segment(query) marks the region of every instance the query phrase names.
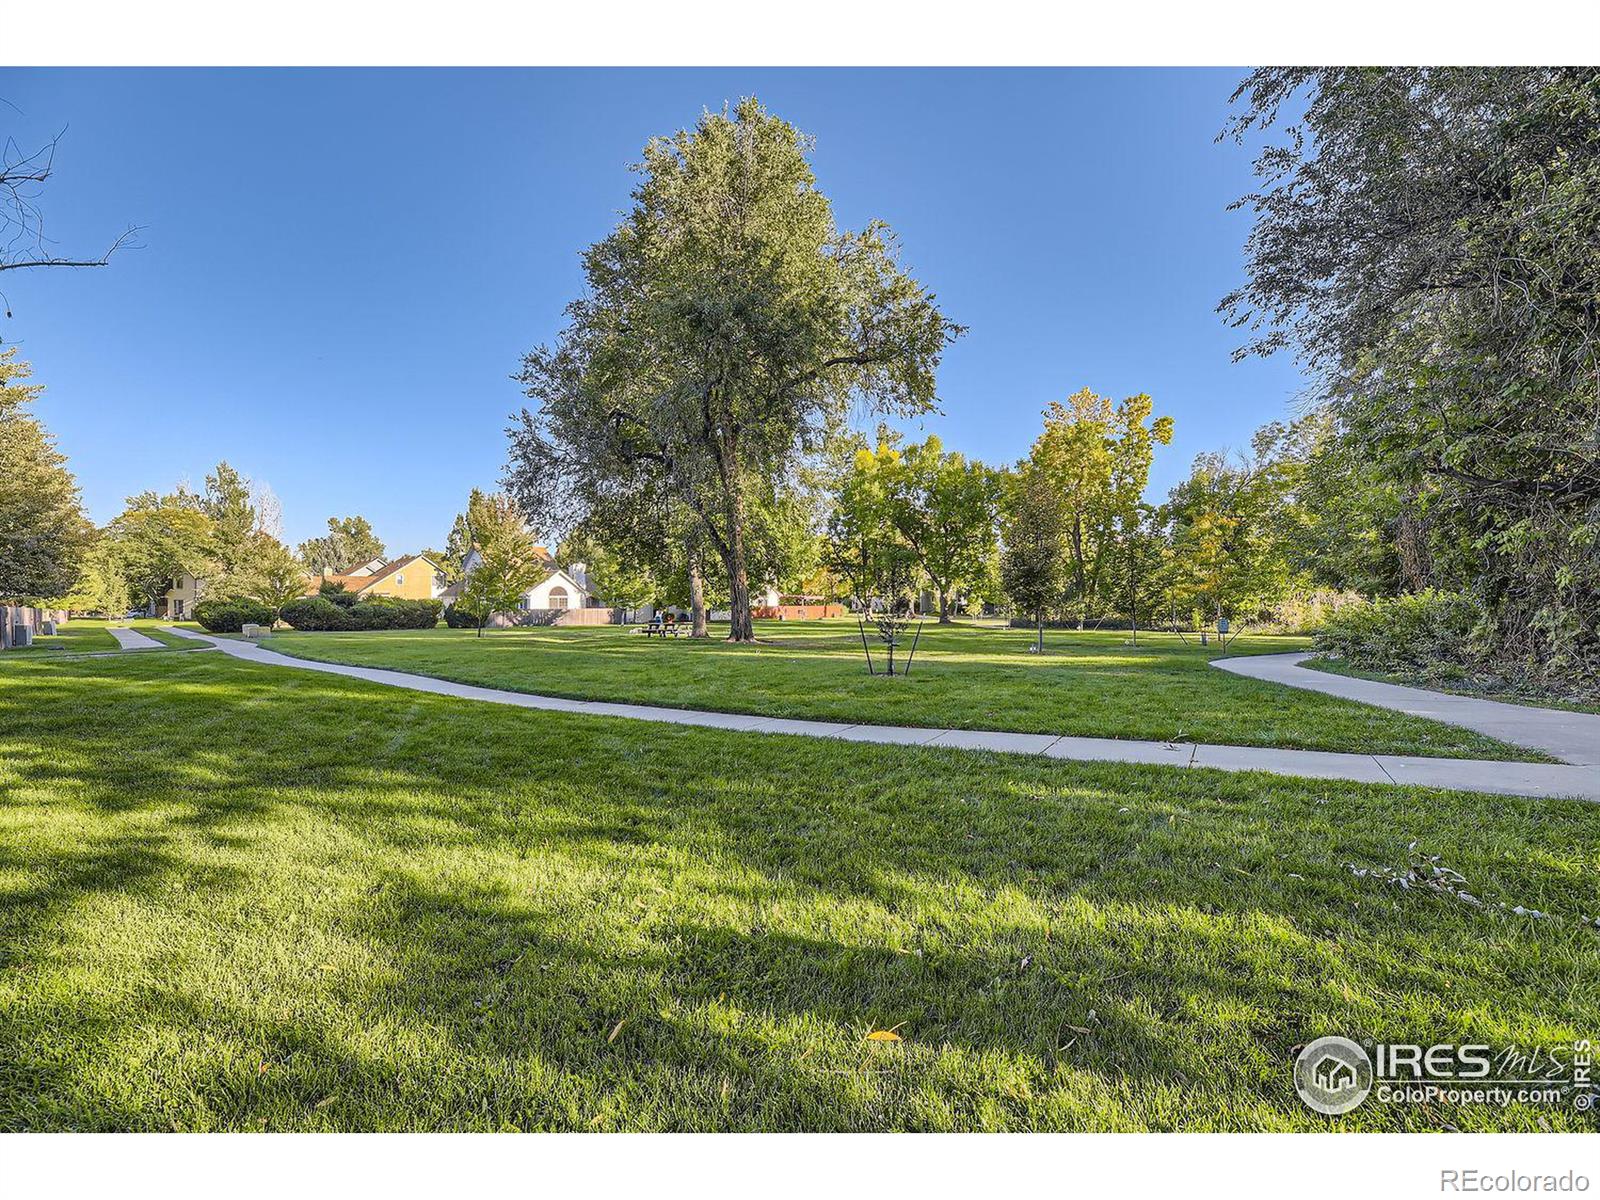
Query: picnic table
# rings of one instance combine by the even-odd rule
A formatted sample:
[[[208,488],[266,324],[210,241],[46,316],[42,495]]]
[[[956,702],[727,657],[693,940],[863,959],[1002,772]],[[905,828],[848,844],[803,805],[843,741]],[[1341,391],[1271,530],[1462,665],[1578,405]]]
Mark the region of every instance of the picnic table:
[[[676,637],[680,635],[682,625],[672,613],[664,616],[658,614],[642,627],[641,631],[646,637],[657,636],[664,638],[668,636]]]

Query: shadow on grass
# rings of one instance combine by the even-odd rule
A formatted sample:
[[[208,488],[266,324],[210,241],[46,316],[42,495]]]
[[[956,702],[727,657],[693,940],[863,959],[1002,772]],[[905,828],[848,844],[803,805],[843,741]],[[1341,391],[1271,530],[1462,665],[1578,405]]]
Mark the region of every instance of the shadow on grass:
[[[0,1032],[17,1066],[0,1072],[0,1123],[7,1127],[188,1128],[841,1128],[1316,1127],[1287,1088],[1295,1045],[1324,1031],[1424,1039],[1575,1031],[1595,1008],[1596,938],[1567,924],[1510,923],[1435,897],[1403,895],[1349,875],[1344,862],[1397,864],[1413,836],[1469,874],[1477,891],[1572,917],[1595,905],[1596,810],[1589,806],[767,738],[494,708],[210,657],[154,663],[96,662],[17,672],[0,695],[6,816]],[[97,955],[96,931],[110,901],[137,987],[72,982]],[[1373,1110],[1366,1128],[1439,1125],[1438,1115]],[[355,947],[326,971],[307,959],[317,938]],[[896,1026],[907,1040],[896,1047],[864,1044],[868,1030]],[[162,922],[163,934],[140,943],[138,921]],[[24,982],[49,966],[51,985]]]

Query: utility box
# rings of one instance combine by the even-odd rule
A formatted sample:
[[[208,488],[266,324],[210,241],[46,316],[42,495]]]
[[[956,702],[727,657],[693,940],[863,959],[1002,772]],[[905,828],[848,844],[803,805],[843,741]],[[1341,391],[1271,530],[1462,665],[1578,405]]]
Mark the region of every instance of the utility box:
[[[52,620],[44,620],[42,624],[40,632],[41,636],[54,636],[58,633],[56,623]]]
[[[266,635],[269,631],[267,627],[252,623],[247,623],[242,626],[241,632],[244,637],[249,638],[258,638]]]
[[[18,622],[13,624],[12,635],[12,647],[16,649],[26,648],[32,645],[33,631],[31,626]]]

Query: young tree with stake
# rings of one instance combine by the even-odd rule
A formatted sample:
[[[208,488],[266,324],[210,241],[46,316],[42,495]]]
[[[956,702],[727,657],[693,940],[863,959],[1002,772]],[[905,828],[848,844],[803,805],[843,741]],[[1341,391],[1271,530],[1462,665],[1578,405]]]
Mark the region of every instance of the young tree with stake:
[[[457,606],[477,621],[477,636],[481,638],[488,622],[497,614],[515,611],[524,595],[542,579],[548,568],[521,513],[508,497],[493,496],[473,528],[476,545],[476,558],[462,585]]]

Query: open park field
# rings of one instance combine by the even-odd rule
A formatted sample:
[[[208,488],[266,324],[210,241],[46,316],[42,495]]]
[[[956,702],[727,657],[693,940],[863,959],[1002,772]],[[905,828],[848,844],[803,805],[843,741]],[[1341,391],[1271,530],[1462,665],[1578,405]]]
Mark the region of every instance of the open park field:
[[[0,663],[0,1129],[1315,1129],[1328,1125],[1294,1096],[1288,1068],[1299,1045],[1330,1030],[1362,1037],[1551,1045],[1590,1033],[1600,988],[1600,820],[1594,804],[821,741],[517,710],[195,652]],[[559,677],[684,680],[683,700],[704,701],[726,671],[723,704],[748,703],[752,662],[776,673],[804,712],[802,679],[839,678],[815,703],[867,705],[866,675],[824,628],[811,651],[790,627],[783,646],[641,646],[608,631],[277,638],[384,657],[429,653],[543,688]],[[1174,650],[1060,635],[1044,661],[1006,662],[1012,633],[966,629],[930,639],[925,706],[946,720],[992,676],[1036,678],[1028,720],[1043,721],[1050,686],[1092,697],[1110,672],[1145,704],[1244,684]],[[1366,1106],[1339,1121],[1342,1128],[1583,1128],[1574,1110]],[[1376,878],[1429,854],[1463,875],[1486,909]],[[916,695],[922,653],[910,680],[874,681],[874,696]],[[1252,728],[1272,730],[1272,685],[1261,684]],[[1009,710],[991,698],[974,721]]]
[[[758,644],[648,639],[625,626],[493,630],[480,639],[470,630],[389,631],[375,634],[279,633],[266,644],[283,653],[326,661],[392,668],[461,682],[558,696],[855,722],[1349,751],[1519,759],[1540,757],[1468,731],[1348,701],[1231,676],[1207,665],[1219,651],[1170,634],[1141,633],[1136,647],[1124,631],[1047,631],[1044,655],[1028,653],[1035,634],[994,624],[925,625],[909,677],[869,677],[854,619],[808,622],[756,622]],[[1270,653],[1308,648],[1308,638],[1245,637],[1229,644],[1227,654]],[[883,647],[872,645],[880,669]]]

